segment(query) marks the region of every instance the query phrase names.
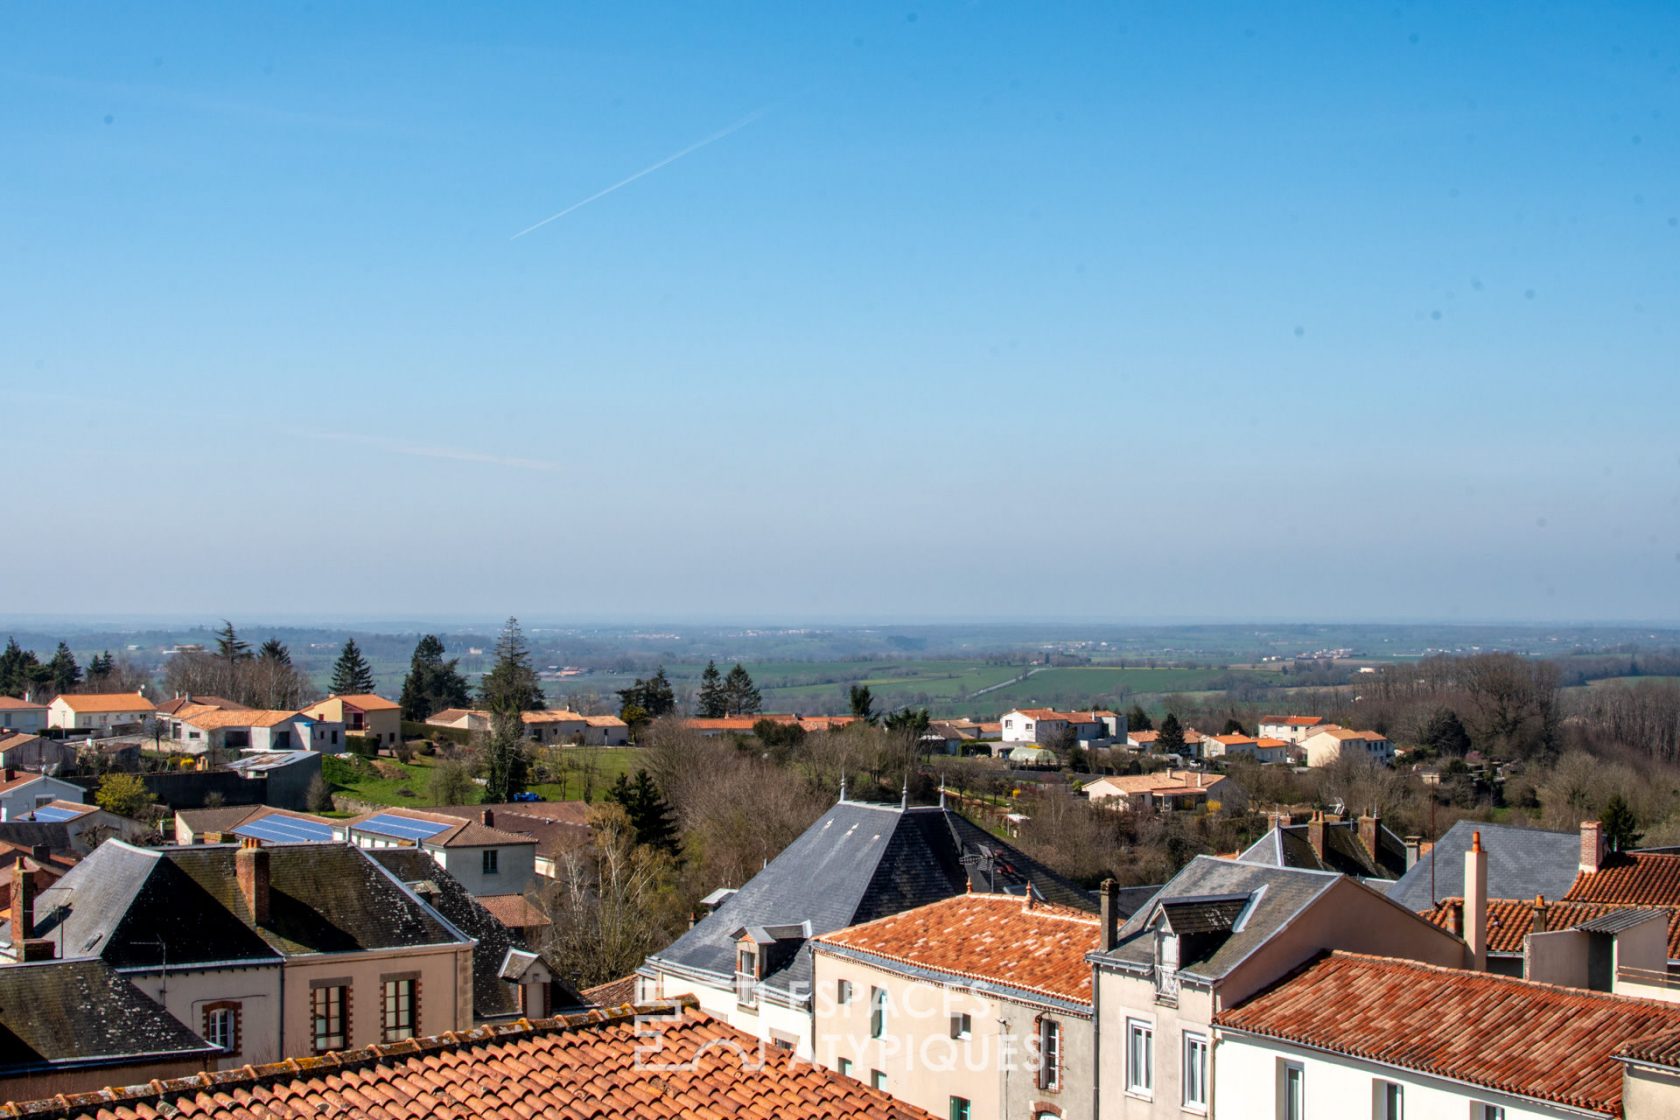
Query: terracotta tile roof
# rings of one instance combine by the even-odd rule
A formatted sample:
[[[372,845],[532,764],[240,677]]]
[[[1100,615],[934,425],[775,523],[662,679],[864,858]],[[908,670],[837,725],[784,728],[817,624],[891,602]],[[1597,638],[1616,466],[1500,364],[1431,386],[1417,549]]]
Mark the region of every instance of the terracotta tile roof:
[[[244,706],[231,700],[211,695],[201,696],[179,696],[156,705],[156,710],[161,714],[177,715],[186,709],[199,707],[212,708],[236,708]]]
[[[1626,1046],[1660,1033],[1680,1030],[1680,1005],[1560,987],[1494,975],[1337,951],[1311,965],[1300,974],[1214,1019],[1221,1026],[1572,1107],[1620,1115],[1623,1074],[1613,1056]]]
[[[1680,1031],[1672,1031],[1652,1036],[1625,1047],[1617,1056],[1638,1062],[1680,1069]]]
[[[433,724],[450,725],[472,716],[488,717],[488,713],[480,710],[450,708],[433,713],[425,722]]]
[[[1016,709],[1015,713],[1042,721],[1046,720],[1079,723],[1090,723],[1099,722],[1101,717],[1115,715],[1111,712],[1099,711],[1064,711],[1048,708],[1032,708],[1028,709]]]
[[[1268,715],[1261,718],[1259,723],[1270,725],[1282,724],[1287,726],[1300,727],[1306,727],[1315,726],[1323,722],[1322,717],[1310,716],[1282,716]]]
[[[1283,747],[1288,747],[1292,745],[1289,741],[1270,737],[1259,737],[1254,740],[1256,746],[1261,749],[1273,749]]]
[[[45,711],[47,706],[29,702],[9,696],[0,696],[0,710],[14,710]]]
[[[963,894],[816,938],[819,953],[828,944],[886,961],[931,969],[957,977],[1004,985],[1083,1004],[1092,1003],[1092,970],[1084,956],[1097,947],[1099,921],[1091,914],[1039,901],[1029,910],[1020,896],[993,894]]]
[[[584,721],[588,726],[604,728],[621,728],[629,726],[619,717],[608,715],[600,715],[583,717]]]
[[[94,714],[154,711],[153,704],[137,692],[111,694],[100,693],[76,694],[63,694],[57,698],[74,711]]]
[[[1579,872],[1565,898],[1569,900],[1614,903],[1623,906],[1680,906],[1680,855],[1638,852],[1613,855],[1595,872]]]
[[[633,1002],[636,994],[637,976],[633,973],[616,980],[583,990],[582,995],[591,1002],[602,1007],[614,1007]]]
[[[181,722],[203,730],[248,727],[272,727],[298,717],[300,712],[287,710],[233,709],[206,709],[177,715]]]
[[[1223,734],[1225,735],[1209,736],[1208,738],[1227,746],[1242,744],[1254,744],[1258,742],[1254,737],[1238,734]]]
[[[1357,739],[1369,741],[1386,741],[1387,737],[1374,731],[1350,729],[1339,725],[1327,725],[1318,729],[1317,734],[1328,734],[1339,740],[1344,741]]]
[[[331,696],[327,699],[337,699],[360,709],[364,712],[390,710],[400,710],[400,704],[375,694],[348,694],[344,695]]]
[[[750,731],[758,718],[770,718],[768,717],[721,717],[717,718],[701,717],[685,719],[683,724],[687,729],[706,731]]]
[[[1524,939],[1533,931],[1535,904],[1528,900],[1490,899],[1488,903],[1488,950],[1493,953],[1520,954],[1524,953]],[[1553,931],[1565,929],[1627,909],[1626,905],[1565,900],[1548,901],[1546,929]],[[1453,912],[1464,902],[1460,897],[1440,900],[1434,908],[1421,912],[1427,920],[1443,928],[1451,928]],[[1680,960],[1680,906],[1652,908],[1666,910],[1668,917],[1667,957],[1671,960]]]
[[[1224,780],[1220,774],[1185,770],[1169,770],[1150,774],[1105,776],[1086,783],[1085,790],[1097,788],[1127,795],[1150,793],[1163,796],[1191,792],[1205,791]],[[1198,779],[1204,784],[1198,785]]]
[[[1159,732],[1154,730],[1146,731],[1132,731],[1128,733],[1128,737],[1132,740],[1139,743],[1151,743],[1156,741],[1159,736]]]
[[[522,722],[526,724],[576,722],[574,723],[585,723],[588,717],[574,711],[561,709],[522,712],[521,716]],[[472,714],[488,715],[488,713],[476,713]]]
[[[517,894],[483,895],[476,897],[477,902],[503,925],[514,930],[544,927],[552,924],[549,918],[523,895]]]
[[[825,1120],[852,1117],[874,1120],[930,1120],[929,1115],[851,1078],[825,1071],[732,1028],[687,1003],[662,1021],[628,1008],[475,1029],[326,1055],[34,1102],[0,1110],[0,1116],[150,1120],[167,1115],[185,1120],[315,1120],[320,1116],[375,1119],[439,1116],[510,1120],[617,1117],[635,1120]]]
[[[43,780],[43,775],[36,773],[23,773],[10,780],[0,781],[0,792],[7,792],[36,781]]]
[[[975,724],[975,727],[983,734],[1001,732],[1001,721],[982,721]]]

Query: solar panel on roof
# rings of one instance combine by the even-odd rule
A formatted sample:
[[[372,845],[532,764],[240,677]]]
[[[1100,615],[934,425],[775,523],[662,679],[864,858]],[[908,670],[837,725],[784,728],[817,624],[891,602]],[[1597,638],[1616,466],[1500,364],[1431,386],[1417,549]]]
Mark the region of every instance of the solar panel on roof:
[[[358,825],[358,830],[417,841],[427,839],[454,826],[449,824],[385,814],[380,814]]]
[[[33,815],[36,822],[61,822],[68,821],[80,816],[87,811],[86,809],[74,810],[66,808],[48,805],[35,810]]]
[[[330,825],[320,822],[310,821],[276,815],[272,815],[242,824],[233,830],[235,835],[280,843],[327,842],[333,839],[333,831]]]

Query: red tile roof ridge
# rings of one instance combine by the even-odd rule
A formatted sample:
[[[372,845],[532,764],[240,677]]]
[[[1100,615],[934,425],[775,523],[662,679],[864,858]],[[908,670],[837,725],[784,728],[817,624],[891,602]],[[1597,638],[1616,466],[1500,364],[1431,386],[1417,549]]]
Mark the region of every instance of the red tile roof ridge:
[[[1411,1069],[1522,1096],[1620,1116],[1622,1076],[1614,1057],[1629,1048],[1659,1040],[1680,1028],[1680,1005],[1668,1001],[1616,994],[1408,960],[1338,950],[1318,956],[1244,1002],[1214,1016],[1218,1026],[1400,1068]],[[1549,1058],[1525,1050],[1513,1068],[1513,1051],[1478,1046],[1454,1054],[1429,1040],[1424,1022],[1451,1032],[1456,1040],[1480,1038],[1443,999],[1474,1000],[1478,1013],[1521,1016],[1525,1027],[1533,1022],[1536,1005],[1521,1006],[1523,995],[1542,1002],[1605,1050],[1586,1054],[1580,1041]],[[1335,987],[1371,979],[1356,970],[1384,973],[1406,983],[1404,988],[1337,1001]],[[1408,1004],[1426,1004],[1432,1018],[1407,1017]],[[1380,1024],[1355,1021],[1375,1015],[1388,1017]],[[1363,1029],[1376,1041],[1348,1038]],[[1447,981],[1439,990],[1432,990],[1431,980]],[[1340,1030],[1344,1038],[1325,1037]],[[1626,1030],[1619,1038],[1605,1033]],[[1505,993],[1498,1000],[1489,989]]]
[[[449,1030],[436,1035],[331,1052],[318,1056],[290,1057],[276,1062],[225,1069],[78,1094],[60,1094],[42,1100],[0,1103],[0,1117],[39,1117],[68,1116],[92,1105],[119,1105],[209,1089],[228,1090],[235,1087],[252,1087],[310,1074],[326,1066],[338,1070],[376,1067],[391,1058],[447,1050],[461,1045],[596,1026],[674,1010],[701,1011],[697,999],[689,994],[645,1004],[628,1004],[609,1009],[593,1009],[536,1020],[520,1019],[510,1023],[488,1023],[462,1031]]]

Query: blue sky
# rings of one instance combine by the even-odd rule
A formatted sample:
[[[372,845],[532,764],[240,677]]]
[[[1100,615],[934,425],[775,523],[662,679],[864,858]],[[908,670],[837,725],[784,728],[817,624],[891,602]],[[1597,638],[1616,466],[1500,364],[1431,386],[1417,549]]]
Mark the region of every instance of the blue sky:
[[[4,550],[0,612],[507,613],[555,618],[1680,619],[1680,10],[1672,5],[1275,6],[759,5],[6,5],[0,15],[0,394],[9,468],[0,521],[44,544]],[[519,237],[521,231],[691,147],[687,154]]]

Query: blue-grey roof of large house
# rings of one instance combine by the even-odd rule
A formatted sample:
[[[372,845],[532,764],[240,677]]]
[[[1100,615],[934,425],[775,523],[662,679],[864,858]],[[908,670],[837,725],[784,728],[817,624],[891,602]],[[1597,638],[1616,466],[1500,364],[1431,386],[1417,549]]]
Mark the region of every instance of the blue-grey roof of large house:
[[[1203,919],[1239,895],[1247,899],[1229,935],[1220,934],[1205,941],[1206,951],[1180,957],[1179,972],[1217,982],[1291,921],[1344,880],[1344,875],[1327,872],[1274,867],[1207,856],[1196,857],[1124,923],[1115,949],[1096,957],[1122,967],[1143,969],[1153,965],[1155,950],[1154,927],[1158,914],[1182,906],[1194,912],[1192,916]],[[1203,920],[1193,924],[1196,929],[1220,924]]]
[[[669,967],[727,983],[734,975],[737,930],[804,924],[810,938],[943,899],[969,890],[1020,894],[1029,880],[1036,893],[1049,901],[1094,911],[1094,897],[949,809],[840,801],[756,875],[667,948],[649,956],[647,968]],[[791,940],[786,955],[769,955],[761,986],[796,998],[808,994],[812,973],[809,939]]]
[[[1322,855],[1314,849],[1309,838],[1311,825],[1304,823],[1274,827],[1237,857],[1243,862],[1275,866],[1337,871],[1364,879],[1396,880],[1405,872],[1406,851],[1404,841],[1379,822],[1377,829],[1377,849],[1374,853],[1366,849],[1359,833],[1359,821],[1329,821],[1324,824],[1324,851]]]
[[[9,965],[0,969],[0,1078],[53,1069],[129,1066],[178,1059],[206,1059],[220,1052],[173,1017],[160,1005],[99,959],[85,958]]]
[[[1389,897],[1409,909],[1420,912],[1431,908],[1439,899],[1463,897],[1463,859],[1475,832],[1480,831],[1487,861],[1489,897],[1503,899],[1562,898],[1573,885],[1579,868],[1580,841],[1578,832],[1557,832],[1470,821],[1458,821],[1388,892]]]

